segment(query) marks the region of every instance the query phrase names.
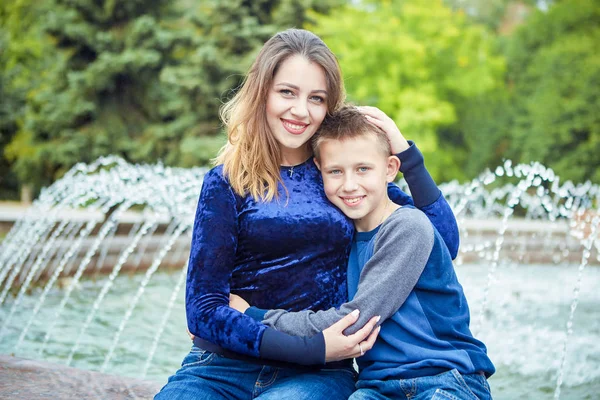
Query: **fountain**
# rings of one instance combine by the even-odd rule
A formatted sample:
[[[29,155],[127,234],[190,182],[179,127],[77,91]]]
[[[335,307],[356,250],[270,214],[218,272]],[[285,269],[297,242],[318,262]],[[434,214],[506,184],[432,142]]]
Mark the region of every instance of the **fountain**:
[[[89,165],[77,165],[41,195],[0,244],[0,353],[64,364],[79,368],[162,382],[174,371],[190,346],[185,330],[183,288],[194,212],[205,168],[179,169],[156,165],[131,165],[116,157],[104,157]],[[495,398],[582,398],[595,395],[600,388],[599,308],[600,297],[594,287],[600,284],[600,271],[587,265],[600,265],[598,232],[600,188],[588,182],[583,184],[562,183],[552,170],[537,163],[513,166],[508,160],[493,171],[486,171],[467,185],[451,182],[440,186],[456,215],[461,233],[461,248],[455,264],[471,306],[473,332],[485,342],[499,371],[490,381]]]

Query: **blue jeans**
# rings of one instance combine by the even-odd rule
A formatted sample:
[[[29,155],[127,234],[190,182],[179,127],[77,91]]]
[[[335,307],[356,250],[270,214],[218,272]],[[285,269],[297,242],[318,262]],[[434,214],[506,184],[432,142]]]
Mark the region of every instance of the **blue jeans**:
[[[483,375],[477,374],[462,375],[454,369],[442,374],[411,379],[381,381],[377,380],[359,380],[356,385],[357,389],[349,400],[383,399],[414,400],[423,400],[427,399],[444,400],[492,400],[491,393],[487,380]]]
[[[355,386],[356,374],[353,368],[306,370],[274,367],[230,359],[194,346],[182,362],[182,366],[154,398],[156,400],[189,399],[199,400],[208,399],[241,399],[280,400],[290,399],[305,400],[335,399],[345,400],[350,396]]]

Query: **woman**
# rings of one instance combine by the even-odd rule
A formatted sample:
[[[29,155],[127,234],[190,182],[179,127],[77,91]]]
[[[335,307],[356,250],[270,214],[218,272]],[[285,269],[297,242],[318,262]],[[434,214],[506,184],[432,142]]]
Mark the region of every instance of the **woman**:
[[[346,301],[346,262],[353,231],[352,223],[324,196],[321,176],[313,161],[308,143],[327,114],[343,104],[344,92],[340,69],[335,56],[319,38],[308,31],[292,29],[275,35],[264,45],[237,94],[222,110],[222,118],[227,128],[229,140],[217,159],[217,165],[205,176],[196,214],[187,280],[186,307],[189,331],[196,337],[192,351],[156,398],[161,399],[186,398],[241,398],[346,399],[354,389],[355,373],[350,360],[337,361],[358,355],[372,346],[378,331],[371,333],[375,318],[355,335],[346,337],[340,332],[357,318],[351,315],[314,338],[297,338],[280,333],[229,307],[229,293],[238,294],[259,308],[280,308],[288,310],[326,309]],[[405,171],[417,208],[421,206],[454,249],[457,245],[456,222],[447,204],[436,188],[419,187],[424,168],[414,156],[407,166],[417,172]],[[389,195],[400,204],[411,203],[408,196],[393,185]],[[398,132],[389,129],[390,140],[405,148],[409,145]],[[290,361],[306,367],[290,366]]]

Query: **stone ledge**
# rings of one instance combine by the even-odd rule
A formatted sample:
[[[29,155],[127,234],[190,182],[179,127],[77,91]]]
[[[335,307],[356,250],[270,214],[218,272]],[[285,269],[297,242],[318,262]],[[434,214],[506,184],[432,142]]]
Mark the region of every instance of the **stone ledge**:
[[[151,399],[160,389],[162,385],[155,382],[106,374],[69,367],[63,365],[34,360],[24,359],[6,355],[0,355],[0,398],[8,400],[25,399],[35,400],[40,399],[105,399],[109,400],[132,399]]]

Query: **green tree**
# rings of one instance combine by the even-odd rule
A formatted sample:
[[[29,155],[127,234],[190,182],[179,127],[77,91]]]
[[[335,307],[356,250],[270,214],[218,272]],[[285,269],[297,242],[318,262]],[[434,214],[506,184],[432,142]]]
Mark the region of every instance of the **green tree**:
[[[57,1],[44,3],[44,17],[31,26],[38,44],[45,45],[39,57],[34,59],[20,58],[12,67],[15,72],[10,78],[14,86],[24,89],[23,104],[17,123],[17,130],[6,150],[6,156],[13,162],[14,170],[22,181],[39,185],[47,184],[79,161],[89,162],[101,155],[112,153],[120,154],[133,161],[147,161],[135,153],[136,143],[159,125],[169,123],[178,114],[169,88],[158,79],[162,64],[172,62],[174,49],[181,43],[189,42],[188,38],[168,29],[169,10],[165,2],[149,1],[107,2],[102,5],[91,1]],[[29,49],[30,45],[17,35],[12,35],[9,46],[16,49]],[[32,85],[16,83],[28,80],[30,74],[38,74]],[[8,18],[16,25],[20,23],[17,13],[13,12]],[[33,10],[34,3],[30,1],[26,9]],[[167,22],[159,20],[159,15],[166,15]],[[168,146],[168,140],[163,140],[162,145]]]
[[[508,41],[506,48],[509,70],[508,77],[511,89],[511,142],[508,155],[519,162],[538,161],[550,166],[563,178],[579,181],[589,179],[600,183],[600,99],[597,92],[600,82],[600,54],[597,47],[600,42],[600,2],[596,0],[565,0],[555,4],[547,13],[537,11]]]
[[[444,2],[454,10],[460,10],[464,12],[475,21],[483,24],[494,31],[499,31],[510,28],[515,22],[519,22],[527,16],[522,14],[529,14],[531,10],[537,6],[543,8],[548,7],[554,0],[477,0],[444,0]]]
[[[434,177],[441,181],[465,177],[462,167],[468,155],[465,150],[463,134],[458,123],[458,116],[470,100],[501,87],[504,64],[503,59],[493,53],[493,37],[483,26],[474,24],[461,12],[455,12],[441,2],[421,0],[399,1],[366,1],[347,6],[333,15],[319,17],[314,28],[339,57],[350,99],[357,103],[375,105],[392,117],[407,138],[416,140],[425,155],[428,167]]]
[[[32,98],[39,89],[46,85],[48,78],[60,65],[60,55],[53,51],[54,42],[46,35],[40,23],[47,11],[46,3],[38,4],[31,0],[17,0],[0,3],[0,72],[0,146],[2,156],[0,162],[0,197],[5,198],[13,198],[18,196],[19,183],[17,178],[23,166],[17,163],[12,150],[7,145],[12,142],[23,142],[23,138],[31,134],[25,127],[28,100]],[[43,160],[37,148],[24,144],[19,150],[25,157],[38,160],[38,168],[32,167],[31,174],[43,174]]]
[[[9,142],[5,149],[6,158],[21,181],[39,186],[49,184],[77,162],[89,162],[102,155],[117,154],[132,162],[154,162],[159,159],[170,165],[186,166],[206,164],[225,141],[218,118],[218,108],[239,84],[254,55],[268,37],[278,30],[293,26],[300,27],[309,20],[309,11],[327,12],[340,1],[286,0],[273,1],[209,0],[202,2],[183,0],[175,3],[164,0],[50,0],[40,5],[30,0],[18,0],[2,8],[2,20],[8,22],[8,29],[1,31],[0,41],[7,44],[10,53],[2,62],[3,92],[11,100],[3,103],[0,116],[3,144]]]

